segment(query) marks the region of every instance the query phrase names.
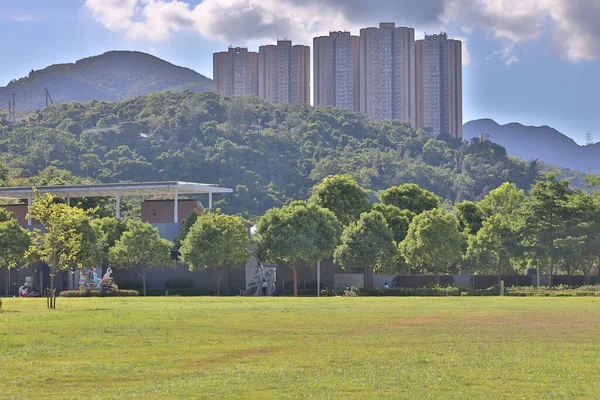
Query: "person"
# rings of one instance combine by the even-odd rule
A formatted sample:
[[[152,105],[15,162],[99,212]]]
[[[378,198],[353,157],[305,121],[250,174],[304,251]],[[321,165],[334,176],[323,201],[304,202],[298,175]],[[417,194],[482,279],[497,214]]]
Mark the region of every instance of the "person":
[[[384,287],[385,289],[389,289],[390,288],[387,282],[385,282]]]
[[[262,295],[265,296],[267,295],[268,284],[266,280],[263,277],[262,288]]]
[[[19,297],[27,297],[27,284],[25,283],[20,287],[19,287],[18,291],[19,293]]]

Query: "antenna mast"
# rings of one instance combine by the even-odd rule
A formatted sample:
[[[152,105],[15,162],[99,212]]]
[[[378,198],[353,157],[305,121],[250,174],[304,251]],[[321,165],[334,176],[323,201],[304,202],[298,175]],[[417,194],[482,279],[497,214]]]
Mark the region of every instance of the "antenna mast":
[[[51,97],[47,88],[45,88],[45,98],[46,106],[49,106],[49,100],[51,104],[54,105],[54,103]]]

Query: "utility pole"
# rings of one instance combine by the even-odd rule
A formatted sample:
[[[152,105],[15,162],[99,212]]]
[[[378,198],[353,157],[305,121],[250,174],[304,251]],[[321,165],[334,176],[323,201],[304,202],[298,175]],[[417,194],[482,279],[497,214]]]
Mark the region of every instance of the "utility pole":
[[[45,88],[45,102],[47,107],[49,105],[49,101],[53,106],[54,104],[54,103],[51,97],[47,88]]]
[[[590,145],[593,144],[593,136],[589,131],[586,135],[586,145]]]

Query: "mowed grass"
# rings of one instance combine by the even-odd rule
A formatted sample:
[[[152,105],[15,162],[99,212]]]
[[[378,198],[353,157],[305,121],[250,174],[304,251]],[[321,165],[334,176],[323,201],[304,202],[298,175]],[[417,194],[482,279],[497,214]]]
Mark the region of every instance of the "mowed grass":
[[[47,310],[43,299],[4,299],[0,319],[0,399],[64,398],[79,399],[112,398],[170,399],[179,398],[440,398],[481,399],[598,398],[600,391],[600,298],[402,298],[163,298],[113,298],[57,299],[57,310]]]

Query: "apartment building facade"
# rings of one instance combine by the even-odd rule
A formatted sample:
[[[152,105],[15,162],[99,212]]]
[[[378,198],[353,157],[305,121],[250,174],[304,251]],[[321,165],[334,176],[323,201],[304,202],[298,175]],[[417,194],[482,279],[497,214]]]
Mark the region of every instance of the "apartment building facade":
[[[237,96],[258,95],[258,53],[254,52],[250,52],[247,48],[237,47],[230,47],[227,52],[218,52],[213,54],[213,91],[222,96]]]
[[[313,55],[314,105],[328,105],[348,109],[356,112],[360,111],[360,38],[347,32],[337,31],[339,32],[330,32],[329,36],[321,36],[313,39]]]
[[[444,32],[437,35],[425,35],[425,39],[416,41],[417,87],[417,128],[428,128],[434,136],[441,134],[449,134],[456,138],[462,138],[462,54],[461,41],[449,39]]]
[[[370,117],[378,120],[389,119],[397,119],[409,122],[414,126],[416,119],[416,102],[415,49],[414,28],[396,27],[394,23],[381,23],[378,28],[374,27],[364,28],[360,30],[360,67],[360,111]]]
[[[276,45],[267,45],[259,47],[258,60],[258,96],[275,104],[287,103],[296,104],[310,104],[310,46],[292,45],[291,40],[278,40]]]

